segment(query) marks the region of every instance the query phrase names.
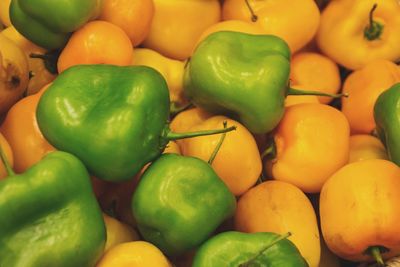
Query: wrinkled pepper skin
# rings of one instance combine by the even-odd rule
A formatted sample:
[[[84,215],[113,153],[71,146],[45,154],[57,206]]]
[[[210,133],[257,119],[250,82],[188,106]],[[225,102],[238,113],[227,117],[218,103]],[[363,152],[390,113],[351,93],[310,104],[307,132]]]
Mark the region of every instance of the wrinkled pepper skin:
[[[253,35],[237,32],[222,31],[211,34],[198,45],[185,70],[184,77],[184,91],[194,104],[212,113],[223,114],[241,122],[252,132],[261,134],[271,131],[278,123],[283,116],[285,99],[290,71],[290,51],[288,45],[278,37],[270,35]]]
[[[229,231],[217,235],[206,241],[198,250],[194,258],[193,267],[236,267],[240,266],[248,261],[279,237],[279,235],[271,232],[245,233],[233,231]],[[301,255],[298,249],[290,240],[285,239],[278,242],[269,248],[252,262],[249,266],[287,267],[308,267],[307,263]]]
[[[385,146],[390,160],[400,166],[400,141],[399,137],[400,131],[400,82],[391,87],[387,90],[381,93],[375,103],[374,108],[374,117],[376,125],[376,129],[379,137],[382,142]]]
[[[70,68],[61,73],[40,99],[37,109],[37,116],[38,124],[43,134],[48,141],[59,150],[70,152],[78,157],[86,166],[93,175],[103,180],[121,181],[133,178],[145,164],[153,160],[160,155],[168,141],[163,140],[162,136],[166,129],[169,115],[169,96],[167,84],[161,74],[151,68],[142,66],[132,66],[122,67],[110,65],[78,65]]]
[[[63,47],[66,43],[71,33],[82,26],[90,20],[94,19],[100,14],[103,4],[103,0],[59,0],[55,1],[43,0],[12,0],[10,7],[10,18],[13,25],[22,35],[37,45],[47,49],[58,49]]]
[[[183,156],[175,154],[164,154],[155,161],[144,173],[132,198],[131,206],[139,230],[145,240],[154,244],[168,255],[179,255],[199,245],[206,240],[219,225],[226,219],[232,216],[236,207],[236,201],[233,195],[208,163],[197,158]]]
[[[69,267],[92,267],[100,257],[104,247],[106,236],[106,232],[101,211],[98,205],[91,187],[88,173],[83,164],[74,156],[65,152],[58,151],[49,153],[38,163],[22,174],[12,175],[0,182],[0,266],[25,267],[42,267],[46,266]]]

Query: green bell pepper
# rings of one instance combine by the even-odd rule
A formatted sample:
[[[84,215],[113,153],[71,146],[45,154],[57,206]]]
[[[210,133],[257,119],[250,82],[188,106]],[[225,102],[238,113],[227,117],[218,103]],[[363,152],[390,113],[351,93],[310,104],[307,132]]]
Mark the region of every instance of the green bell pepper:
[[[307,267],[308,265],[295,245],[290,240],[286,239],[288,235],[280,236],[274,233],[263,232],[253,233],[244,233],[231,231],[218,234],[205,242],[197,251],[195,255],[192,267],[247,267],[251,266],[286,267]]]
[[[38,163],[22,174],[14,174],[9,165],[7,168],[10,176],[0,182],[0,267],[42,267],[46,266],[69,267],[88,267],[93,266],[102,254],[106,238],[106,232],[102,214],[91,187],[89,175],[83,164],[74,156],[64,152],[57,151],[48,154]],[[0,150],[3,162],[5,156]]]
[[[62,48],[66,43],[72,33],[90,20],[94,19],[100,14],[103,4],[103,0],[59,0],[55,1],[43,0],[12,0],[10,7],[10,18],[13,25],[21,34],[34,43],[49,50]]]
[[[400,82],[391,87],[380,94],[376,101],[374,105],[374,118],[376,125],[376,129],[378,136],[382,142],[385,146],[388,153],[389,159],[395,163],[400,166],[400,138],[399,140],[400,132]]]
[[[172,133],[169,128],[169,92],[166,82],[160,73],[151,68],[143,66],[124,66],[100,65],[82,65],[74,66],[61,73],[44,93],[39,101],[37,109],[37,120],[41,131],[47,140],[58,149],[76,155],[86,166],[92,174],[101,179],[115,181],[121,181],[131,179],[148,163],[156,159],[162,152],[169,141],[188,137],[232,131],[234,127],[219,130],[182,134]]]
[[[185,69],[184,78],[184,92],[194,104],[203,108],[212,113],[229,116],[245,125],[251,132],[259,134],[270,132],[280,121],[284,112],[284,100],[288,94],[300,95],[316,95],[338,97],[342,95],[333,95],[317,92],[296,90],[288,87],[288,83],[290,71],[290,51],[288,45],[279,37],[271,35],[252,35],[238,32],[220,31],[211,34],[197,46]]]
[[[236,201],[234,196],[208,163],[197,158],[183,156],[175,154],[164,154],[158,159],[152,163],[142,176],[132,198],[132,209],[138,228],[144,239],[154,244],[168,255],[173,256],[181,254],[199,245],[207,239],[223,221],[234,214],[236,207]]]

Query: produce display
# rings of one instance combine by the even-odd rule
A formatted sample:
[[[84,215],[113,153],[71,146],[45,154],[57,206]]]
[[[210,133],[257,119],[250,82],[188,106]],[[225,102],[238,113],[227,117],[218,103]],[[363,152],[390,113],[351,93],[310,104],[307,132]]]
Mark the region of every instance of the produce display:
[[[400,65],[400,2],[396,0],[45,0],[0,0],[0,267],[279,267],[400,267]]]

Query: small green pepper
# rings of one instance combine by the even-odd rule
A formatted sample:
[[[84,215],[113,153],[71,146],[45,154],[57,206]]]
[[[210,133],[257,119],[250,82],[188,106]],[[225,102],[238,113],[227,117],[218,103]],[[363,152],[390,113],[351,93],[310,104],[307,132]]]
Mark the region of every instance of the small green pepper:
[[[21,34],[34,43],[46,49],[58,49],[63,47],[66,43],[71,33],[89,21],[96,18],[101,12],[103,0],[59,0],[55,1],[43,0],[12,0],[10,7],[10,18],[13,25]]]
[[[288,45],[279,37],[271,35],[252,35],[238,32],[220,31],[211,34],[198,45],[186,67],[184,75],[184,90],[189,99],[196,105],[201,107],[212,113],[225,115],[241,122],[253,133],[261,134],[269,132],[278,124],[284,114],[284,101],[287,94],[300,95],[316,95],[338,97],[342,95],[332,95],[318,92],[297,90],[288,87],[290,68],[290,51]]]
[[[400,132],[400,82],[391,87],[380,94],[375,103],[374,108],[374,118],[376,125],[376,129],[378,136],[382,142],[385,146],[388,153],[389,159],[395,163],[400,166],[400,138],[399,140]]]
[[[80,65],[74,66],[61,73],[44,93],[39,101],[37,109],[37,120],[41,131],[47,140],[58,149],[71,153],[78,157],[95,176],[104,180],[119,181],[131,179],[148,163],[156,159],[162,152],[170,140],[202,135],[220,133],[233,130],[234,127],[219,130],[180,134],[171,132],[168,125],[170,104],[168,87],[163,77],[154,69],[143,66],[120,66],[97,64],[99,65]]]
[[[91,187],[90,178],[83,164],[73,155],[59,151],[48,154],[38,163],[22,174],[14,174],[10,167],[6,164],[10,176],[0,182],[0,267],[42,267],[46,266],[69,267],[92,267],[102,254],[106,238],[106,232],[102,214]],[[5,158],[1,150],[0,152],[3,163]]]
[[[198,250],[195,255],[192,267],[251,267],[261,266],[276,267],[307,267],[308,265],[295,245],[290,240],[286,239],[289,234],[285,236],[279,236],[278,234],[265,232],[251,233],[244,233],[232,231],[218,234],[205,242]]]
[[[132,209],[138,228],[144,239],[154,244],[168,255],[179,255],[199,245],[206,240],[219,225],[226,219],[232,216],[236,207],[236,201],[234,196],[208,163],[198,158],[181,156],[176,154],[164,154],[158,159],[152,163],[142,176],[132,198]]]

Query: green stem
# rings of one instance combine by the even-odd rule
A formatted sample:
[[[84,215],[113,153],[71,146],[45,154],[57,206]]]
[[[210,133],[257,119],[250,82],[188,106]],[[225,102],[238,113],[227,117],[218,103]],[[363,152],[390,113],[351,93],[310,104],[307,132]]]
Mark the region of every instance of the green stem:
[[[232,126],[228,128],[219,129],[215,130],[208,130],[192,132],[180,133],[168,132],[166,136],[166,139],[169,141],[173,140],[177,140],[194,137],[211,135],[224,133],[236,130],[236,126]]]
[[[177,114],[190,108],[193,107],[193,104],[191,103],[190,102],[184,105],[180,105],[176,102],[171,102],[170,105],[170,115],[173,117],[177,115]]]
[[[58,58],[60,54],[60,51],[52,51],[44,54],[40,54],[32,53],[28,56],[30,56],[30,58],[35,58],[42,59],[47,70],[52,74],[58,74],[57,64]]]
[[[0,156],[1,160],[3,163],[5,167],[6,171],[9,176],[15,175],[15,173],[10,165],[10,164],[1,146],[0,147]]]
[[[379,246],[373,246],[368,248],[367,253],[371,255],[375,260],[377,262],[378,266],[382,266],[381,267],[385,266],[381,253],[381,250]]]
[[[266,251],[273,246],[279,242],[291,236],[291,233],[289,232],[287,233],[279,236],[269,244],[263,248],[254,256],[247,261],[243,263],[242,263],[237,267],[246,267],[250,266],[252,262],[253,262]]]
[[[245,2],[251,14],[251,18],[252,22],[256,22],[258,20],[258,16],[255,13],[250,4],[248,0],[245,0]]]
[[[325,93],[317,91],[307,90],[303,90],[291,88],[288,88],[287,95],[308,95],[323,96],[335,98],[345,97],[349,97],[347,93],[337,94],[333,94]]]
[[[257,181],[256,185],[257,183],[257,185],[262,183],[266,181],[266,178],[263,172],[262,172],[258,178]]]
[[[265,157],[270,158],[274,158],[276,154],[276,146],[275,142],[272,141],[268,147],[264,150],[260,156],[261,156],[261,159],[264,159]]]
[[[226,135],[226,132],[222,134],[218,143],[210,157],[208,161],[208,162],[211,166],[217,154],[221,147]],[[224,120],[223,125],[224,129],[228,128],[227,127],[227,122],[225,121]]]
[[[378,5],[375,3],[370,11],[369,16],[369,25],[365,27],[364,32],[364,37],[370,41],[372,41],[378,39],[382,34],[384,26],[381,23],[374,21],[373,16],[374,12],[376,9]]]

